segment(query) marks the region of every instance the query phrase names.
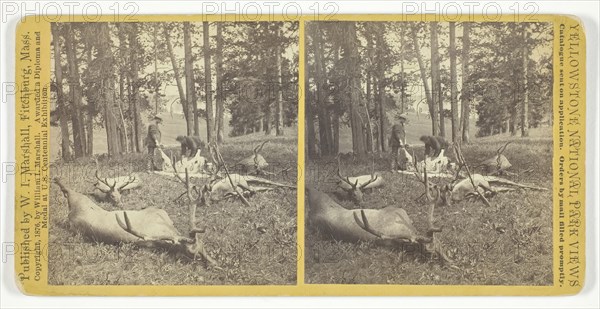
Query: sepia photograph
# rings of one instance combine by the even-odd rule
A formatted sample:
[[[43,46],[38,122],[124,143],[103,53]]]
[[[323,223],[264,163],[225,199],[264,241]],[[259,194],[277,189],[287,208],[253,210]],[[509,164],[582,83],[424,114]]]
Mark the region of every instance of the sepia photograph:
[[[476,285],[511,286],[548,286],[553,284],[553,166],[553,24],[548,22],[473,22],[315,21],[305,23],[305,114],[306,191],[305,284]]]
[[[297,279],[297,185],[299,23],[283,21],[258,22],[181,22],[72,23],[51,23],[50,168],[48,279],[49,285],[293,285]]]

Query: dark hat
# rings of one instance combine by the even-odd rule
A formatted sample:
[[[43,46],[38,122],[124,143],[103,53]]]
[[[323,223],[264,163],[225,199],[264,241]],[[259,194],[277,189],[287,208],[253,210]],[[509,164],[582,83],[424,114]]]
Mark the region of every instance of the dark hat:
[[[162,118],[158,117],[159,116],[155,116],[151,119],[154,120],[162,122]]]

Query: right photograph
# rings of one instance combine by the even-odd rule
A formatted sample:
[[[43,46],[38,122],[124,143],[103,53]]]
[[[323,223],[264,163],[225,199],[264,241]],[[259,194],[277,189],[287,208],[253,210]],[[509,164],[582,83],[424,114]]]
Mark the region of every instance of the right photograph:
[[[553,165],[553,24],[541,22],[475,22],[315,21],[305,23],[305,119],[306,187],[305,284],[354,284],[548,286],[553,284]]]

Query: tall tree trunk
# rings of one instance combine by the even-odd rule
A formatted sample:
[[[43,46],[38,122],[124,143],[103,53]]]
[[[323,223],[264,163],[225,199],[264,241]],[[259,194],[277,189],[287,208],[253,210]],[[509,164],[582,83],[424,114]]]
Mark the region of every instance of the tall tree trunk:
[[[315,25],[315,34],[313,37],[315,49],[314,48],[315,56],[315,65],[316,69],[315,73],[316,95],[316,101],[318,116],[320,145],[321,155],[325,156],[332,154],[332,142],[330,116],[327,107],[326,89],[325,88],[326,75],[324,65],[323,44],[321,40],[321,34],[319,25]]]
[[[276,49],[276,57],[275,57],[277,65],[277,80],[278,78],[277,87],[277,95],[276,112],[275,127],[277,136],[281,136],[284,134],[283,129],[284,116],[283,99],[283,83],[282,60],[282,56],[281,43],[278,43]],[[282,34],[281,30],[282,22],[281,25],[277,32],[277,37],[281,38]]]
[[[211,61],[210,41],[209,30],[209,23],[205,21],[203,24],[203,41],[204,59],[205,81],[206,109],[207,134],[207,138],[208,142],[212,142],[215,137],[213,132],[215,127],[214,122],[214,117],[212,97],[212,84]],[[199,135],[199,131],[198,133],[195,128],[195,135]],[[198,125],[196,118],[195,120],[196,126]]]
[[[94,138],[94,119],[96,115],[96,106],[95,99],[88,97],[90,95],[86,96],[87,106],[86,131],[87,135],[86,136],[87,140],[86,153],[88,156],[92,156],[94,152],[93,144]],[[86,57],[88,66],[92,61],[93,57],[92,56],[92,52],[93,44],[88,40],[86,40]]]
[[[401,78],[400,83],[401,81],[400,88],[400,99],[401,103],[400,108],[400,113],[404,113],[405,111],[405,75],[404,62],[405,34],[405,28],[404,23],[401,23],[400,38],[400,45],[401,43],[400,50],[401,50],[400,55],[400,74]]]
[[[176,82],[182,108],[186,120],[187,128],[187,132],[189,136],[193,125],[193,115],[190,114],[190,109],[184,89],[183,84],[181,78],[180,70],[174,52],[170,37],[170,31],[165,24],[164,31],[165,39],[171,62],[173,68],[174,76]]]
[[[411,32],[413,43],[414,51],[417,58],[418,63],[420,72],[421,79],[423,84],[430,115],[432,122],[432,135],[436,135],[439,131],[439,123],[437,120],[437,110],[435,102],[433,100],[433,96],[430,90],[429,86],[429,82],[426,74],[426,70],[420,49],[420,45],[418,40],[417,31],[417,27],[412,27]]]
[[[102,74],[102,82],[101,86],[102,90],[102,98],[104,101],[104,112],[105,126],[107,135],[108,153],[112,156],[120,154],[122,150],[117,126],[118,107],[115,101],[115,94],[114,59],[110,44],[110,35],[108,23],[100,23],[99,26],[98,42],[99,40],[98,53],[98,57],[102,62],[102,66],[101,70]]]
[[[126,72],[129,71],[125,69],[127,61],[127,39],[126,32],[131,32],[131,29],[128,24],[122,24],[118,23],[116,24],[119,41],[119,55],[120,61],[118,65],[119,71],[119,77],[118,81],[119,87],[119,98],[118,102],[120,121],[121,119],[119,132],[120,136],[121,148],[125,152],[129,152],[129,138],[127,126],[128,126],[127,122],[124,116],[123,110],[126,99],[125,90],[125,85],[127,78]]]
[[[272,133],[272,121],[273,117],[272,112],[272,106],[271,102],[270,97],[271,96],[267,95],[266,104],[264,111],[264,116],[262,124],[263,124],[261,132],[263,129],[266,135],[271,135]]]
[[[462,126],[462,143],[466,144],[470,142],[469,128],[470,124],[470,105],[469,74],[470,76],[468,64],[469,66],[470,40],[470,23],[466,22],[461,23],[463,27],[462,48],[461,64],[462,66],[461,71],[462,77],[461,98],[462,116],[461,114]]]
[[[131,66],[130,74],[132,83],[131,92],[131,107],[133,119],[132,134],[134,139],[133,144],[136,152],[142,152],[142,130],[141,111],[139,99],[139,88],[140,84],[139,77],[139,63],[140,61],[138,52],[141,48],[138,40],[139,32],[137,23],[131,23],[131,27],[129,35]]]
[[[381,152],[386,152],[385,135],[386,130],[385,125],[385,109],[384,111],[385,89],[384,81],[385,79],[385,70],[383,58],[383,48],[384,40],[383,36],[385,31],[384,24],[380,23],[378,26],[376,37],[377,56],[378,88],[378,103],[377,107],[379,123],[378,130],[378,138]]]
[[[345,22],[346,42],[345,56],[348,58],[347,65],[350,93],[350,100],[349,104],[350,108],[350,120],[352,132],[353,151],[356,156],[363,157],[365,156],[367,152],[365,136],[365,122],[364,124],[365,115],[361,113],[363,109],[361,102],[360,68],[359,64],[360,62],[358,48],[358,40],[355,22]]]
[[[431,67],[432,93],[432,97],[434,101],[434,105],[433,107],[435,117],[439,112],[439,132],[434,132],[434,135],[439,135],[443,137],[445,136],[445,126],[443,114],[443,103],[441,100],[440,64],[439,55],[438,30],[438,22],[430,22],[431,40]],[[432,121],[434,121],[434,117],[432,115]]]
[[[311,75],[315,76],[314,80],[316,81],[316,73],[311,72],[309,64],[309,58],[308,37],[305,35],[305,43],[307,46],[304,50],[304,63],[305,67],[304,84],[305,112],[305,119],[306,133],[305,140],[307,155],[308,158],[317,158],[316,143],[316,133],[314,123],[314,115],[313,108],[311,103],[314,97],[311,93],[310,88],[310,77]],[[315,38],[313,36],[312,49],[316,51],[318,47],[315,42]],[[308,31],[309,27],[307,25],[306,30]],[[315,30],[312,34],[317,34]],[[317,60],[315,56],[315,63]]]
[[[159,114],[159,102],[160,98],[159,94],[158,71],[158,24],[154,24],[153,28],[154,52],[154,92],[155,114]]]
[[[527,29],[525,23],[522,27],[522,68],[523,72],[522,83],[523,83],[522,88],[523,97],[521,105],[521,136],[525,137],[529,136],[529,121],[528,117],[529,109],[529,101],[528,94],[529,96],[528,83],[528,62],[529,52],[527,44],[528,37],[527,36]]]
[[[195,85],[193,69],[191,34],[191,26],[189,22],[184,22],[184,47],[186,86],[186,100],[188,109],[187,130],[187,135],[195,135],[199,136],[199,132],[197,107]]]
[[[85,132],[83,124],[83,116],[81,110],[81,92],[80,79],[77,62],[75,41],[74,30],[71,24],[66,24],[65,46],[67,55],[67,59],[69,71],[68,77],[69,81],[69,93],[71,104],[71,111],[72,127],[74,146],[74,152],[76,157],[81,157],[86,153],[85,148],[86,144],[85,137]]]
[[[223,63],[222,59],[223,53],[223,37],[222,33],[223,29],[223,23],[217,23],[217,42],[215,58],[216,62],[216,128],[217,142],[222,144],[224,136],[224,96],[222,84],[223,84]]]
[[[54,54],[54,63],[55,67],[57,106],[56,108],[58,113],[61,133],[61,154],[64,161],[69,161],[71,158],[68,117],[67,108],[65,104],[65,98],[63,90],[63,83],[61,55],[60,32],[59,25],[55,23],[51,23],[51,28],[53,40]]]
[[[457,68],[456,41],[455,33],[456,29],[456,25],[455,22],[450,22],[449,27],[449,38],[450,40],[449,45],[450,67],[451,100],[451,110],[452,118],[451,116],[452,132],[452,141],[455,143],[460,143],[460,124],[458,106],[457,74],[456,70]]]
[[[332,154],[339,154],[339,147],[340,125],[340,119],[341,115],[338,108],[336,107],[340,105],[339,93],[334,96],[334,106],[336,106],[331,114],[332,118],[332,148],[331,150]],[[334,54],[334,62],[335,64],[339,63],[340,57],[340,47],[338,43],[334,43],[333,47],[334,51],[333,56]]]
[[[365,68],[366,84],[366,93],[365,104],[368,116],[372,102],[375,107],[374,111],[378,111],[379,101],[380,97],[377,95],[373,95],[373,88],[377,87],[374,85],[376,78],[372,72],[378,72],[379,64],[375,58],[375,53],[379,57],[379,53],[375,50],[379,48],[378,44],[375,48],[373,41],[373,33],[380,29],[373,24],[367,23],[364,26],[366,31],[364,35],[367,43],[366,52],[368,59],[368,64]],[[374,136],[367,134],[367,148],[374,152],[374,148],[373,146],[376,141],[372,140],[376,138],[380,135]],[[372,132],[371,119],[367,123],[369,132]]]

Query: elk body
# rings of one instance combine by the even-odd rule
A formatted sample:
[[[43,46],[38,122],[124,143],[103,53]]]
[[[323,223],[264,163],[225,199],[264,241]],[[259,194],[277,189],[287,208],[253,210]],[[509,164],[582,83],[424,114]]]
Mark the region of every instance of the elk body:
[[[85,237],[93,240],[112,244],[124,242],[134,242],[139,241],[139,238],[124,230],[120,227],[116,219],[119,215],[123,220],[123,213],[127,213],[130,220],[135,226],[138,226],[142,233],[151,237],[165,236],[176,237],[179,235],[168,215],[164,210],[155,208],[147,208],[142,210],[114,211],[107,211],[96,204],[88,197],[65,186],[59,179],[54,179],[67,199],[69,210],[68,220],[73,230],[80,233]]]
[[[361,215],[361,209],[351,210],[344,208],[326,194],[313,188],[307,188],[309,211],[309,219],[312,224],[337,240],[341,240],[350,242],[367,241],[375,241],[381,238],[363,229],[355,220],[355,216]],[[405,210],[400,208],[390,206],[382,209],[362,209],[367,217],[371,226],[388,235],[394,235],[410,241],[416,241],[419,237],[417,231],[414,227],[411,220]]]
[[[162,247],[173,248],[189,257],[194,257],[199,254],[205,256],[204,248],[198,245],[198,231],[192,230],[189,234],[194,234],[195,239],[182,236],[174,226],[166,211],[156,208],[147,208],[142,210],[108,211],[98,206],[88,197],[65,186],[60,179],[53,180],[60,188],[67,200],[69,208],[68,220],[71,228],[88,239],[109,244],[134,243],[149,247]]]

